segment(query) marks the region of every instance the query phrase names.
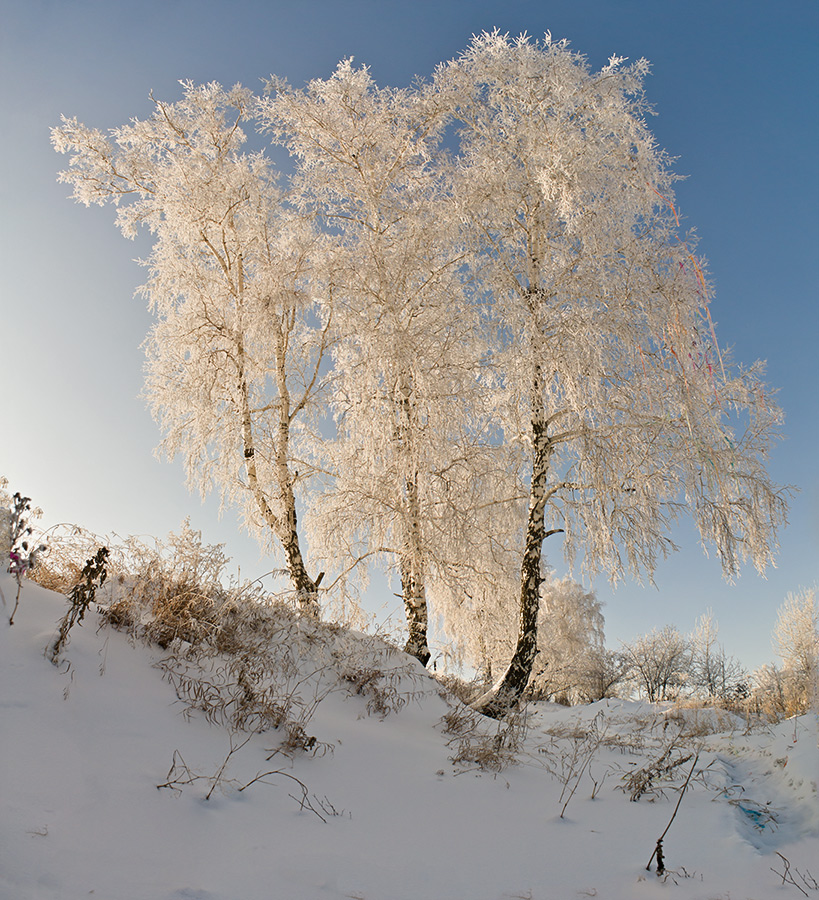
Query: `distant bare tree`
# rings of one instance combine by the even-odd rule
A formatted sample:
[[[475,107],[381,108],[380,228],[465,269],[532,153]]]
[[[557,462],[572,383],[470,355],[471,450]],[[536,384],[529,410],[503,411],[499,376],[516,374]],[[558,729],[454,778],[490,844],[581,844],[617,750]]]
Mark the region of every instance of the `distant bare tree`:
[[[691,657],[691,646],[675,627],[668,625],[659,630],[655,629],[624,646],[624,652],[631,664],[634,677],[650,702],[670,700],[676,698],[690,671]]]
[[[631,668],[630,658],[624,653],[604,648],[593,652],[587,657],[583,676],[578,686],[578,698],[587,702],[593,702],[617,695],[617,687],[627,681]]]
[[[710,610],[700,618],[690,638],[691,658],[689,677],[689,684],[692,690],[710,700],[724,702],[736,695],[737,690],[749,679],[747,673],[737,659],[728,655],[723,646],[718,641],[718,625]]]

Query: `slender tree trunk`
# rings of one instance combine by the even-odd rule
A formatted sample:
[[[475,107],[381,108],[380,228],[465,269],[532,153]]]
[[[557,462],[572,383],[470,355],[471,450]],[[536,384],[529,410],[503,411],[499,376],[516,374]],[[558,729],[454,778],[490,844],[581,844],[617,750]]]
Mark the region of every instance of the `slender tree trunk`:
[[[285,554],[286,567],[300,607],[307,614],[318,616],[320,609],[318,601],[318,585],[321,578],[314,580],[308,575],[300,548],[295,501],[292,485],[292,478],[286,465],[277,467],[278,483],[284,509],[284,517],[276,515],[269,502],[266,493],[259,484],[255,461],[255,450],[249,408],[243,411],[243,437],[245,464],[249,487],[262,516],[281,544]]]
[[[405,557],[401,561],[401,571],[402,591],[408,630],[408,637],[405,647],[405,652],[413,656],[426,666],[431,656],[427,641],[428,616],[423,576],[416,573],[412,560]]]
[[[313,580],[307,573],[300,547],[293,475],[289,467],[289,447],[291,416],[290,407],[290,395],[286,377],[286,350],[287,338],[283,316],[276,342],[277,384],[279,399],[279,438],[276,445],[275,466],[279,491],[283,508],[279,537],[285,552],[289,574],[295,589],[298,603],[303,612],[317,617],[320,612],[318,597],[318,582],[322,579]]]
[[[404,651],[413,656],[426,666],[431,656],[427,640],[428,618],[424,574],[421,561],[420,526],[420,508],[417,484],[417,472],[406,483],[406,495],[409,519],[405,541],[407,552],[400,557],[402,592],[407,622],[408,638]]]
[[[552,450],[543,403],[541,367],[535,364],[532,391],[532,424],[533,458],[528,517],[521,571],[517,642],[511,661],[504,674],[494,686],[473,704],[475,710],[497,719],[508,713],[517,702],[528,684],[537,651],[537,627],[542,577],[541,572],[542,545],[547,535],[544,522],[545,507],[548,497],[549,462]]]
[[[266,492],[259,483],[256,465],[252,415],[245,371],[244,347],[240,336],[237,353],[240,373],[240,400],[244,459],[249,486],[261,514],[282,545],[285,555],[287,569],[299,606],[304,613],[317,617],[321,611],[318,599],[318,586],[322,576],[314,580],[308,575],[300,548],[293,476],[288,465],[290,417],[290,401],[285,372],[285,336],[280,331],[276,340],[277,383],[279,398],[278,440],[275,449],[275,465],[276,481],[283,514],[278,516],[270,505]]]
[[[298,603],[303,612],[315,617],[320,615],[320,605],[318,599],[318,587],[322,577],[321,575],[315,580],[308,575],[300,548],[295,497],[293,493],[291,476],[284,483],[286,494],[283,498],[285,509],[285,519],[280,539],[285,553],[289,575],[295,590]]]
[[[425,589],[425,576],[422,557],[421,512],[418,484],[418,475],[411,450],[412,426],[412,389],[410,376],[402,375],[399,383],[400,399],[398,434],[404,448],[407,470],[411,473],[405,480],[406,520],[404,524],[404,551],[400,558],[402,593],[407,622],[408,636],[404,651],[416,658],[426,667],[431,655],[428,645],[428,612]]]

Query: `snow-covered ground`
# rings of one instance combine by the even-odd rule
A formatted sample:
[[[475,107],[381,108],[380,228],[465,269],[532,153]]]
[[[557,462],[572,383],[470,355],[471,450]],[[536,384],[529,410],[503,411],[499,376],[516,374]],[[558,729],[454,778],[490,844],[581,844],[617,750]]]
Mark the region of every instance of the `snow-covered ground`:
[[[594,896],[608,900],[761,900],[804,896],[779,876],[787,863],[806,895],[815,897],[808,870],[819,880],[819,757],[816,716],[804,716],[770,727],[747,730],[745,722],[725,713],[611,700],[577,708],[535,703],[526,721],[504,737],[518,743],[517,762],[498,772],[480,770],[469,758],[490,755],[499,726],[487,719],[470,733],[462,711],[439,695],[439,685],[419,669],[403,683],[413,699],[385,718],[368,712],[365,696],[338,689],[321,701],[309,724],[310,734],[330,746],[323,754],[268,758],[282,736],[275,731],[256,734],[230,757],[217,782],[216,776],[231,748],[231,734],[195,713],[190,717],[154,663],[163,651],[132,644],[125,634],[99,626],[94,611],[72,632],[63,667],[55,669],[43,655],[66,608],[65,598],[26,582],[13,628],[6,624],[17,586],[10,576],[0,575],[6,605],[0,623],[0,899],[7,900],[319,900],[326,897],[365,900],[569,900]],[[645,866],[670,820],[691,767],[694,771],[663,845],[667,874],[663,879]],[[255,775],[281,769],[240,791]],[[652,763],[661,772],[645,785]],[[156,789],[167,780],[191,783]]]

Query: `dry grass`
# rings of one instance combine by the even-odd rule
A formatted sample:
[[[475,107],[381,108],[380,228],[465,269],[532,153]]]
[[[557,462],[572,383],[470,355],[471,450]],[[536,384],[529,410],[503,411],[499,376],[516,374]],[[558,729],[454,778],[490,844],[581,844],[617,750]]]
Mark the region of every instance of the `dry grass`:
[[[494,720],[480,714],[453,697],[450,708],[441,721],[444,733],[451,736],[448,745],[453,750],[450,760],[460,771],[477,770],[499,773],[517,762],[528,731],[528,715],[525,709],[513,713],[504,719]]]
[[[202,545],[201,535],[186,524],[180,535],[171,535],[167,544],[99,537],[76,527],[64,528],[53,535],[48,556],[36,574],[39,584],[72,596],[83,581],[83,562],[101,543],[109,547],[108,578],[93,596],[102,624],[128,634],[131,640],[162,650],[155,664],[176,691],[187,716],[198,715],[226,730],[231,746],[215,772],[192,771],[177,749],[165,780],[158,787],[174,789],[205,787],[207,800],[216,791],[244,791],[252,785],[285,783],[298,787],[292,796],[301,808],[324,820],[340,814],[328,799],[315,797],[294,775],[272,766],[243,784],[231,773],[238,754],[259,735],[269,736],[265,751],[268,763],[276,757],[317,756],[332,752],[335,747],[315,734],[311,723],[320,704],[332,693],[362,700],[367,714],[385,717],[439,688],[418,672],[416,662],[379,637],[363,634],[301,614],[293,603],[265,592],[259,584],[226,584],[223,575],[227,560],[220,547]]]
[[[663,790],[671,784],[679,768],[695,756],[694,752],[688,751],[684,746],[684,737],[681,730],[677,730],[660,748],[658,752],[640,767],[631,770],[622,775],[620,787],[633,803],[645,796],[652,798],[663,795]]]
[[[539,747],[545,767],[559,780],[563,787],[558,801],[561,805],[560,819],[564,817],[565,813],[583,778],[601,747],[607,743],[608,733],[608,724],[603,713],[598,713],[585,727],[579,728],[579,723],[558,743],[553,739],[551,747]],[[607,776],[607,772],[598,780],[589,774],[593,786],[591,797],[595,798]]]
[[[82,579],[82,563],[102,541],[110,548],[107,581],[94,598],[103,623],[166,652],[156,664],[186,705],[186,714],[200,714],[234,734],[278,731],[279,743],[271,752],[314,754],[328,751],[328,746],[308,731],[310,722],[319,704],[334,691],[364,698],[368,714],[386,717],[430,689],[421,687],[412,661],[376,636],[357,635],[341,627],[303,616],[293,605],[265,592],[259,584],[225,584],[224,571],[228,561],[220,546],[203,545],[201,535],[186,523],[179,535],[171,535],[165,544],[134,539],[103,538],[73,526],[52,533],[48,553],[36,575],[40,584],[69,594]]]

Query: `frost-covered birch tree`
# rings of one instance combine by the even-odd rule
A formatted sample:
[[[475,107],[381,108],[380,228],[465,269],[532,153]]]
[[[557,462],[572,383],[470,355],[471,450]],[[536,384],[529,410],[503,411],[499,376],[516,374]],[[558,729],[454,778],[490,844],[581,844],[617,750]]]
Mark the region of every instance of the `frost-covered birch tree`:
[[[326,80],[316,79],[299,91],[278,80],[272,81],[262,117],[275,140],[287,145],[297,162],[296,186],[302,209],[315,215],[334,247],[329,278],[337,340],[333,356],[333,415],[336,439],[324,445],[326,464],[332,477],[311,518],[311,544],[332,556],[354,563],[378,557],[399,574],[408,631],[406,650],[426,665],[430,655],[427,636],[429,591],[440,601],[452,600],[464,576],[474,578],[475,563],[468,548],[486,537],[478,521],[500,490],[481,487],[496,463],[487,439],[486,389],[480,382],[481,365],[486,356],[484,337],[459,277],[464,251],[451,224],[454,213],[445,156],[438,145],[447,117],[436,96],[414,89],[379,89],[365,68],[355,68],[348,59]]]
[[[543,541],[560,534],[564,556],[587,576],[651,575],[660,556],[674,549],[669,530],[680,514],[691,513],[705,547],[714,547],[729,577],[748,559],[762,572],[771,560],[786,512],[786,492],[771,482],[764,461],[782,418],[761,380],[762,365],[742,369],[719,350],[709,310],[710,289],[691,236],[682,234],[672,192],[674,174],[646,126],[642,84],[649,65],[614,58],[598,73],[564,43],[494,34],[483,34],[458,58],[438,68],[432,81],[406,90],[380,89],[348,60],[330,77],[297,90],[274,78],[263,102],[243,89],[185,86],[185,99],[107,136],[67,119],[54,133],[56,148],[73,156],[64,177],[82,203],[115,203],[126,236],[145,225],[155,237],[145,292],[158,319],[149,339],[146,394],[165,433],[164,450],[185,457],[190,482],[239,504],[251,529],[276,537],[304,607],[315,608],[318,580],[308,575],[299,540],[295,495],[301,480],[321,469],[325,487],[311,526],[321,555],[342,570],[378,556],[400,575],[411,653],[426,663],[429,592],[452,628],[481,629],[488,609],[517,609],[517,637],[508,668],[477,707],[501,716],[521,694],[532,673],[544,574]],[[243,125],[259,124],[292,153],[296,171],[283,192],[265,155],[242,152]]]
[[[738,660],[729,656],[718,640],[718,624],[710,610],[698,619],[694,630],[689,637],[691,656],[688,681],[689,687],[709,700],[727,701],[745,686],[747,690],[748,676]]]
[[[461,56],[436,70],[435,87],[450,104],[460,132],[458,197],[465,245],[471,255],[471,283],[484,301],[494,324],[494,365],[502,376],[496,411],[508,447],[523,447],[529,498],[520,563],[517,642],[507,670],[477,706],[489,714],[502,715],[526,687],[536,650],[544,539],[561,533],[564,554],[589,576],[602,571],[615,581],[626,572],[651,576],[659,556],[675,549],[668,531],[680,514],[691,513],[704,545],[714,547],[729,577],[749,558],[761,572],[771,560],[786,509],[785,496],[766,473],[765,458],[782,417],[760,379],[761,367],[737,368],[718,347],[709,311],[710,291],[690,236],[681,235],[672,193],[674,175],[646,125],[642,83],[649,66],[644,60],[628,65],[616,57],[598,73],[563,42],[512,39],[495,32],[477,37]]]
[[[586,589],[569,576],[558,578],[550,571],[543,575],[538,616],[537,649],[526,695],[548,700],[555,698],[575,702],[598,694],[606,662],[604,623],[601,603],[594,592]],[[469,660],[487,682],[491,683],[497,674],[505,672],[517,642],[517,625],[509,616],[508,594],[513,592],[516,578],[508,577],[504,585],[499,582],[464,606],[462,613],[464,620],[473,617],[478,625],[460,619],[453,622],[454,637],[462,643]],[[603,695],[612,685],[607,685],[602,690]]]
[[[784,675],[791,682],[790,689],[801,709],[819,711],[819,603],[816,586],[803,588],[795,593],[789,592],[785,601],[778,611],[777,619],[772,638],[773,645],[784,661]]]
[[[318,580],[307,572],[299,538],[296,493],[309,468],[298,460],[309,427],[305,425],[324,389],[322,362],[329,347],[329,310],[315,299],[317,275],[313,261],[319,239],[308,222],[289,206],[269,160],[261,153],[242,152],[245,126],[254,124],[255,97],[246,89],[184,83],[184,98],[175,104],[156,101],[153,116],[105,134],[69,118],[52,131],[55,149],[71,156],[70,167],[59,177],[73,186],[73,197],[86,205],[112,203],[117,207],[117,223],[126,238],[145,227],[153,237],[148,280],[142,289],[157,320],[148,338],[145,395],[164,434],[161,449],[170,457],[182,455],[190,484],[205,493],[218,488],[223,502],[237,504],[249,529],[269,545],[283,550],[289,576],[302,608],[316,612]]]

